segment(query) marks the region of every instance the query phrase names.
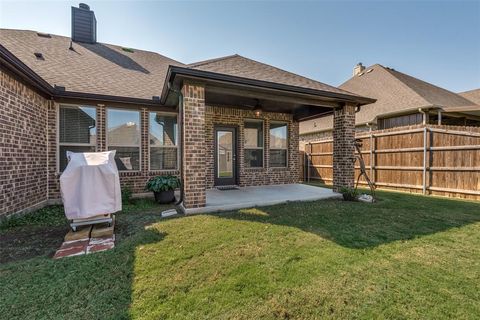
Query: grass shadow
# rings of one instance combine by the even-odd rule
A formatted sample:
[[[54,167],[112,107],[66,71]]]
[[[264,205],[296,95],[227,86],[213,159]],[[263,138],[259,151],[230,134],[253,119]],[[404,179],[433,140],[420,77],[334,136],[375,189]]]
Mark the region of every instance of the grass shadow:
[[[480,221],[480,204],[473,202],[388,192],[378,192],[380,198],[379,202],[372,204],[357,202],[347,202],[336,200],[327,200],[311,202],[294,202],[282,205],[252,209],[246,209],[233,212],[213,214],[226,219],[247,220],[257,222],[294,227],[320,236],[347,248],[362,249],[370,248],[395,241],[412,239],[444,231]]]
[[[80,319],[95,319],[102,314],[102,318],[115,319],[131,319],[130,308],[132,302],[132,293],[136,253],[139,246],[163,241],[167,234],[147,227],[161,219],[162,208],[152,202],[142,200],[125,208],[128,213],[118,213],[116,220],[116,244],[113,250],[86,255],[53,260],[50,255],[39,254],[0,264],[0,295],[2,299],[0,306],[0,314],[7,315],[9,319],[24,319],[28,318],[43,319],[63,318]],[[1,234],[13,233],[29,235],[30,230],[18,222],[3,229]],[[64,223],[62,231],[58,236],[59,243],[49,247],[54,250],[59,246],[67,229]],[[58,219],[58,207],[49,207],[53,212]],[[52,220],[50,228],[58,228]],[[40,228],[36,226],[33,230]]]

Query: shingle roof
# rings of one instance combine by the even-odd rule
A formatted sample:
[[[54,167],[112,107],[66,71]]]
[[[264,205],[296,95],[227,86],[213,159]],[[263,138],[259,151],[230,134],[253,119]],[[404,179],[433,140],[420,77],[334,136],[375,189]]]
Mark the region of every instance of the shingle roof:
[[[387,68],[379,64],[375,64],[365,69],[362,75],[354,76],[338,87],[341,89],[353,92],[359,95],[366,96],[377,99],[375,103],[362,106],[361,110],[356,115],[356,124],[362,124],[374,121],[377,116],[398,112],[413,110],[420,108],[434,107],[448,108],[448,111],[453,112],[456,107],[459,111],[465,107],[478,107],[469,100],[455,93],[400,72],[390,68]],[[328,129],[332,127],[331,123],[331,119],[328,117],[324,119],[309,120],[301,124],[300,129],[300,133],[313,132],[322,129]]]
[[[72,46],[74,50],[70,50],[71,38],[57,35],[40,36],[36,31],[4,29],[0,29],[0,44],[50,85],[65,87],[66,91],[123,97],[146,99],[151,100],[153,96],[161,96],[169,65],[174,66],[238,77],[292,86],[357,97],[357,95],[317,81],[259,62],[237,55],[228,56],[195,63],[187,65],[154,52],[125,48],[115,45],[101,43],[91,44],[73,42]],[[34,53],[41,53],[44,58],[38,59]]]
[[[54,35],[47,37],[41,37],[34,31],[22,30],[0,29],[0,44],[13,54],[31,69],[51,85],[64,86],[69,91],[146,99],[151,100],[153,96],[160,96],[169,65],[185,66],[184,64],[154,52],[133,49],[133,52],[123,50],[121,46],[99,43],[93,44],[73,43],[74,51],[69,50],[71,38],[67,37]],[[38,52],[43,54],[44,60],[37,59],[33,53]]]
[[[193,63],[188,65],[189,68],[234,76],[282,84],[306,88],[356,96],[356,94],[342,90],[332,86],[289,72],[267,64],[263,63],[236,54],[219,58]]]
[[[457,93],[461,96],[471,101],[476,104],[480,105],[480,88],[478,89],[476,89],[468,91]]]

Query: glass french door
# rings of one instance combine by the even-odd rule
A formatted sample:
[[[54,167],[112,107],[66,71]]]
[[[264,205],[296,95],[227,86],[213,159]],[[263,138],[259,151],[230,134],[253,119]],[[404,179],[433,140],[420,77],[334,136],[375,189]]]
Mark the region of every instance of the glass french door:
[[[215,127],[215,177],[214,182],[216,186],[231,185],[237,185],[236,154],[236,127]]]

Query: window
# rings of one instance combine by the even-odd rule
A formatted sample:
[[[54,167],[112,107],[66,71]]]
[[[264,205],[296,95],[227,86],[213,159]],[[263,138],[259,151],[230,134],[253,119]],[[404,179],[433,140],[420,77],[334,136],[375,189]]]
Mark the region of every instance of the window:
[[[165,115],[155,112],[150,112],[149,117],[149,133],[150,155],[150,170],[177,170],[177,156],[178,152],[177,147],[177,119],[175,115]]]
[[[287,125],[286,123],[276,122],[271,122],[270,125],[270,167],[287,167],[287,145],[288,147],[287,139],[288,141]]]
[[[253,120],[247,120],[244,125],[244,163],[246,168],[263,167],[263,160],[264,156],[263,145],[264,138],[263,137],[263,121]]]
[[[116,154],[115,159],[118,169],[123,171],[136,170],[140,170],[140,112],[138,111],[114,109],[107,109],[107,123],[108,127],[107,132],[107,140],[108,150],[116,150]]]
[[[67,164],[66,151],[78,152],[94,152],[96,143],[96,108],[89,106],[74,106],[60,105],[59,112],[59,168],[60,172],[64,170]]]

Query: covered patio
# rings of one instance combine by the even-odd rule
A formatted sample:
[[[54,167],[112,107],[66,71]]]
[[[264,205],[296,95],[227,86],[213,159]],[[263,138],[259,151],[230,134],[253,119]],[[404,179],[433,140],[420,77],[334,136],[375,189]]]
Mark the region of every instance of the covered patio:
[[[253,186],[224,190],[216,189],[206,190],[206,206],[197,208],[186,208],[185,213],[189,214],[236,210],[244,208],[248,208],[260,206],[266,206],[296,201],[311,201],[336,198],[341,198],[341,194],[334,192],[330,189],[302,184],[285,184],[281,185]]]

